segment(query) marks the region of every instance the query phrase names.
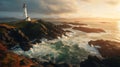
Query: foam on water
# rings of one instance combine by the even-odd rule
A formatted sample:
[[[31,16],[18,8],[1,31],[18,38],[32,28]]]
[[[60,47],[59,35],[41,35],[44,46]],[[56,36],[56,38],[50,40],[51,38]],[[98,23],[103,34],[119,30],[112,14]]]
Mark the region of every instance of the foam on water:
[[[63,63],[63,62],[75,64],[79,64],[82,61],[86,59],[87,59],[88,55],[92,54],[93,55],[100,55],[100,54],[96,48],[101,48],[98,46],[92,46],[92,48],[89,44],[88,46],[88,42],[91,40],[104,39],[106,39],[104,38],[109,39],[108,34],[111,35],[111,33],[107,32],[109,33],[86,33],[81,31],[75,30],[71,29],[73,28],[70,28],[66,29],[63,30],[70,30],[71,32],[66,34],[68,35],[66,36],[63,35],[62,38],[58,37],[58,39],[50,40],[44,39],[40,40],[43,42],[41,43],[39,43],[33,44],[33,48],[32,48],[28,51],[25,52],[23,51],[19,48],[20,49],[15,49],[14,52],[19,54],[22,55],[32,58],[36,58],[40,60],[41,61],[50,61],[58,63]]]
[[[100,55],[98,51],[96,50],[97,49],[88,45],[88,41],[92,40],[86,36],[82,36],[87,34],[84,33],[79,31],[74,31],[72,30],[73,32],[66,34],[69,36],[62,36],[62,38],[59,37],[58,39],[50,40],[48,41],[45,39],[40,40],[43,42],[41,43],[32,44],[34,45],[33,48],[32,48],[28,51],[22,51],[19,47],[19,49],[14,50],[15,53],[26,56],[32,58],[36,58],[40,60],[41,61],[50,61],[58,63],[66,62],[67,63],[76,64],[80,64],[78,63],[86,59],[87,59],[88,55],[92,54],[96,55]]]

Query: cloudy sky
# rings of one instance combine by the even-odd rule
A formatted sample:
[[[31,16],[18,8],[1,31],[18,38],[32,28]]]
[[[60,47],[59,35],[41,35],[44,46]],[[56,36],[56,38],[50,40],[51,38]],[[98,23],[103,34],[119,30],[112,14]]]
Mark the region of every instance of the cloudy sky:
[[[64,17],[72,17],[70,18],[79,17],[97,17],[114,18],[120,18],[120,0],[26,0],[27,2],[27,4],[29,15],[36,17],[34,16],[40,17],[38,16],[43,16],[47,15],[47,16]],[[16,15],[17,16],[23,16],[18,13],[20,13],[24,12],[23,11],[22,7],[23,3],[25,0],[0,0],[0,16],[8,16],[6,15],[12,16]]]

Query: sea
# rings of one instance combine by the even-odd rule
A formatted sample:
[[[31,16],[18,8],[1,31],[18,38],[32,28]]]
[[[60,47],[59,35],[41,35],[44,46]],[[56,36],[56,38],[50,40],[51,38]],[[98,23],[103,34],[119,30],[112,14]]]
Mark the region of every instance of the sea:
[[[44,38],[41,39],[41,43],[31,44],[33,45],[33,49],[32,47],[29,51],[24,51],[20,48],[14,49],[13,51],[18,54],[21,55],[23,55],[30,58],[35,58],[39,60],[40,61],[44,62],[48,62],[50,61],[56,63],[63,63],[78,64],[83,61],[87,59],[89,55],[101,56],[101,55],[98,50],[97,50],[95,46],[91,46],[87,43],[92,40],[94,41],[97,40],[107,40],[120,42],[120,21],[118,20],[110,20],[108,21],[100,19],[93,20],[87,19],[79,19],[69,20],[71,19],[63,20],[64,19],[60,20],[61,19],[52,20],[48,19],[50,20],[45,20],[48,21],[52,22],[52,23],[57,25],[65,23],[76,23],[87,24],[82,26],[85,27],[92,28],[96,28],[105,30],[105,32],[96,33],[92,32],[94,33],[87,33],[82,31],[71,29],[73,28],[66,28],[63,30],[67,30],[72,31],[65,34],[68,36],[66,36],[58,37],[58,39],[48,40]],[[77,27],[80,25],[76,25],[68,24],[73,27]]]

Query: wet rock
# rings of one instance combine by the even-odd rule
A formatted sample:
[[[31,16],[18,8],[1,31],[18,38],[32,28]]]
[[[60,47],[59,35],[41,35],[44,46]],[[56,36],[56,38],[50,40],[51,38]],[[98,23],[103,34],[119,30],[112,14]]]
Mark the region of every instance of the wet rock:
[[[36,23],[27,22],[23,21],[22,23],[15,24],[19,27],[18,28],[22,30],[25,35],[29,37],[30,40],[39,39],[44,38],[49,39],[53,39],[59,37],[60,37],[65,34],[65,32],[62,28],[55,25],[49,22],[45,22],[41,20],[38,20],[34,22],[38,22]]]
[[[56,64],[56,66],[54,67],[74,67],[70,64],[64,63],[60,64]]]
[[[32,42],[30,41],[35,41],[32,43],[41,42],[37,40],[39,40],[43,38],[50,39],[48,40],[54,39],[60,37],[62,37],[62,35],[65,35],[66,31],[64,31],[61,27],[57,27],[57,26],[49,22],[45,22],[41,20],[36,20],[29,22],[25,21],[21,21],[14,23],[11,22],[11,24],[9,23],[0,24],[0,40],[4,42],[7,48],[10,49],[16,46],[17,45],[18,45],[25,51],[29,50],[32,46],[31,44]]]
[[[65,28],[69,28],[73,27],[67,24],[60,24],[62,25],[57,25],[57,27]]]
[[[88,59],[80,63],[80,67],[120,67],[120,55],[119,57],[115,57],[107,58],[102,59],[96,56],[89,56]]]
[[[32,61],[38,63],[39,63],[40,66],[47,67],[73,67],[72,64],[64,63],[59,63],[61,64],[54,63],[50,61],[51,62],[42,62],[39,60],[36,59],[38,58],[32,58]]]
[[[77,30],[82,31],[88,33],[97,33],[106,32],[104,30],[95,28],[82,27],[73,27],[74,30]]]
[[[27,58],[16,54],[7,50],[7,49],[0,41],[0,67],[30,67],[34,65],[35,66],[37,66],[37,64],[32,62],[31,60]]]
[[[103,60],[103,63],[107,65],[109,67],[120,67],[120,56],[116,56],[116,57],[107,58]]]
[[[102,48],[97,48],[101,54],[102,56],[107,58],[108,57],[113,57],[120,56],[120,42],[111,41],[107,40],[97,40],[95,41],[89,41],[88,44],[91,45],[96,46],[100,46]]]
[[[78,23],[74,22],[76,23],[68,23],[74,25],[86,26],[88,24]]]
[[[17,49],[16,47],[19,45],[24,51],[28,51],[32,46],[31,44],[32,42],[30,41],[36,40],[36,42],[40,42],[38,40],[42,39],[43,38],[48,39],[52,39],[56,38],[61,37],[66,34],[66,30],[65,32],[61,27],[57,27],[57,26],[49,22],[45,22],[41,20],[37,20],[37,21],[28,22],[24,21],[20,21],[15,23],[9,24],[10,23],[0,24],[0,41],[5,44],[0,45],[0,61],[1,59],[0,63],[0,67],[58,67],[56,66],[61,67],[67,67],[65,66],[69,67],[69,64],[55,64],[50,62],[46,63],[48,62],[43,63],[36,61],[32,61],[32,60],[22,56],[20,56],[14,53],[8,51],[10,50],[11,49],[15,49],[13,48]],[[9,50],[7,50],[8,48]]]
[[[22,31],[9,25],[5,24],[1,24],[0,27],[0,41],[2,41],[8,49],[12,49],[11,48],[16,46],[17,45],[21,45],[19,46],[23,47],[25,48],[21,48],[26,51],[27,50],[29,50],[32,46],[27,42],[29,42],[29,38],[27,36],[26,37]],[[24,44],[24,45],[23,46],[23,44]],[[26,48],[27,48],[27,49],[26,50]]]
[[[65,63],[57,64],[50,62],[45,62],[41,64],[45,67],[74,67],[70,64]]]
[[[7,49],[0,41],[0,50],[2,51],[6,51]]]
[[[80,63],[80,67],[106,67],[103,63],[102,61],[103,60],[95,56],[88,56],[88,59]]]
[[[55,67],[55,64],[51,62],[45,62],[41,64],[45,67]]]

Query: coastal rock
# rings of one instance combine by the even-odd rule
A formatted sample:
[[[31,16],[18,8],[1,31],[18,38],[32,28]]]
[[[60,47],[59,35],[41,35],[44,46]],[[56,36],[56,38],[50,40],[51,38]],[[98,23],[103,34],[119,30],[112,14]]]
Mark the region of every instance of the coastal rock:
[[[4,45],[4,43],[3,45],[1,41],[0,43],[0,49],[1,47],[0,52],[0,67],[76,67],[78,66],[74,66],[70,64],[66,63],[56,64],[57,63],[47,62],[40,62],[40,60],[38,61],[39,60],[32,58],[34,59],[30,59],[26,57],[21,56],[7,50],[7,49]],[[87,57],[89,58],[84,61],[80,63],[80,67],[120,67],[120,57],[114,57],[105,59],[95,56],[89,56]]]
[[[26,50],[30,50],[28,49],[32,47],[28,42],[29,42],[29,38],[25,36],[23,32],[22,31],[18,29],[13,26],[12,26],[5,24],[0,24],[0,41],[2,41],[8,49],[12,49],[11,48],[16,46],[17,45],[21,45],[19,46],[23,48],[22,49],[26,51]],[[24,44],[24,45],[23,46],[23,44]]]
[[[24,51],[28,51],[32,46],[31,44],[32,42],[34,43],[37,42],[35,41],[40,42],[40,39],[45,38],[49,40],[54,39],[60,37],[62,37],[62,35],[65,35],[66,31],[65,32],[62,28],[55,25],[49,22],[45,22],[41,20],[28,21],[24,21],[24,20],[22,21],[15,22],[13,23],[14,22],[8,23],[6,23],[0,24],[0,39],[4,44],[5,42],[5,46],[9,49],[13,49],[15,46],[19,45]],[[33,42],[34,41],[36,42]]]
[[[77,30],[82,31],[88,33],[98,33],[105,32],[105,31],[101,29],[93,28],[84,27],[78,26],[80,27],[73,27],[74,30]]]
[[[96,56],[89,56],[88,59],[80,63],[80,67],[120,67],[120,57],[116,57],[106,58],[102,59]]]
[[[37,64],[32,62],[32,60],[22,56],[16,54],[7,50],[8,49],[4,46],[5,45],[0,42],[0,67],[28,67],[37,66]]]
[[[106,67],[103,63],[101,58],[99,58],[96,56],[90,56],[92,55],[88,56],[88,59],[80,63],[80,67]]]
[[[76,25],[83,26],[87,26],[87,24],[81,23],[70,23],[68,24]]]
[[[17,28],[21,30],[25,35],[29,37],[30,40],[39,39],[44,38],[49,39],[53,39],[59,37],[60,37],[65,34],[65,32],[62,28],[55,25],[49,22],[45,22],[42,20],[37,20],[33,22],[29,22],[23,21],[16,24]]]
[[[51,62],[41,62],[34,58],[32,58],[32,61],[36,63],[39,63],[39,66],[37,67],[73,67],[73,65],[71,64],[63,63],[59,64]]]
[[[57,27],[65,28],[69,28],[73,27],[67,24],[60,24],[62,25],[57,25]]]
[[[120,42],[111,41],[107,40],[97,40],[95,41],[89,41],[88,44],[91,45],[96,46],[100,46],[102,48],[97,48],[101,54],[102,56],[107,58],[108,57],[113,57],[120,56]]]

